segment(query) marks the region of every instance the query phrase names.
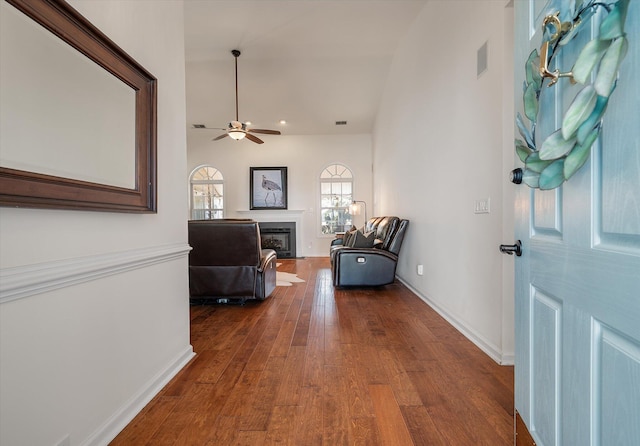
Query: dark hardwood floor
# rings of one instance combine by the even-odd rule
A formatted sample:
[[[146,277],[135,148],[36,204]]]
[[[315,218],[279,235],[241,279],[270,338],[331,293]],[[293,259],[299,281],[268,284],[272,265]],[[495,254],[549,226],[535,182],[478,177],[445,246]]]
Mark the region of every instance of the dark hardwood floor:
[[[327,445],[479,445],[496,446],[513,444],[513,367],[499,366],[399,282],[380,289],[335,290],[331,283],[328,257],[280,261],[279,271],[295,273],[306,282],[278,288],[268,300],[243,305],[200,305],[191,307],[191,328],[192,344],[197,355],[144,409],[111,444],[116,445]]]

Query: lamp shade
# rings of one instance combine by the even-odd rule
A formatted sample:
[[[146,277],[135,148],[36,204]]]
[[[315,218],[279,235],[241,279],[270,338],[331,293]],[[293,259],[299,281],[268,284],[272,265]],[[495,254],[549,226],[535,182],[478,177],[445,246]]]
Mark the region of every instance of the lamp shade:
[[[366,202],[364,201],[357,200],[353,200],[351,205],[350,206],[350,213],[353,215],[360,215],[360,207],[357,203],[362,203],[362,207],[364,208],[364,220],[366,224],[367,218]]]

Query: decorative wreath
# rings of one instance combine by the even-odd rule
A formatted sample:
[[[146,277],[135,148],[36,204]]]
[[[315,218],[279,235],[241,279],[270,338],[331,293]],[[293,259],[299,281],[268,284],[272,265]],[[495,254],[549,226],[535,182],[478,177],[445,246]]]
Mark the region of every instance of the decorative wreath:
[[[530,122],[529,129],[518,112],[515,120],[523,140],[517,138],[515,142],[516,153],[525,165],[524,171],[515,169],[513,182],[523,182],[530,187],[545,190],[554,189],[573,176],[585,163],[589,157],[592,144],[598,138],[609,99],[616,86],[619,67],[627,52],[628,42],[624,29],[629,0],[619,0],[614,3],[605,3],[594,0],[576,0],[575,15],[571,22],[560,22],[560,12],[546,16],[542,24],[543,40],[539,55],[537,48],[531,52],[525,65],[526,79],[524,83],[524,113]],[[573,84],[578,83],[586,85],[576,96],[563,117],[561,127],[546,138],[538,149],[535,142],[535,135],[540,95],[545,77],[549,79],[548,87],[553,86],[561,77],[568,77]],[[548,68],[557,52],[574,38],[600,7],[608,13],[600,24],[598,37],[588,42],[581,51],[571,71],[566,73],[556,70],[552,72]],[[593,84],[586,83],[594,78]]]

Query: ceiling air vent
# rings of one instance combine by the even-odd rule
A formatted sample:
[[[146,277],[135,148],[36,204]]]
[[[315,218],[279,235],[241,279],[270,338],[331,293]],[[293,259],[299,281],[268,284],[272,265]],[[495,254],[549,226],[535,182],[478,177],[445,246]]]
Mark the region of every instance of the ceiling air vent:
[[[346,120],[344,121],[335,121],[335,125],[339,126],[342,125],[347,125],[347,121]]]
[[[193,124],[193,127],[199,129],[201,129],[206,128],[204,124]]]

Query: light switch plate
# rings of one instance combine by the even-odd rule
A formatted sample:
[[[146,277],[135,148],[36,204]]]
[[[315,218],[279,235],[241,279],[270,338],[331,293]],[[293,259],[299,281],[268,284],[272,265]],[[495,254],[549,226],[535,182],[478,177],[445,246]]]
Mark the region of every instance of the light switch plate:
[[[480,199],[475,201],[474,213],[479,214],[486,213],[490,213],[490,198],[486,198],[484,199]]]

